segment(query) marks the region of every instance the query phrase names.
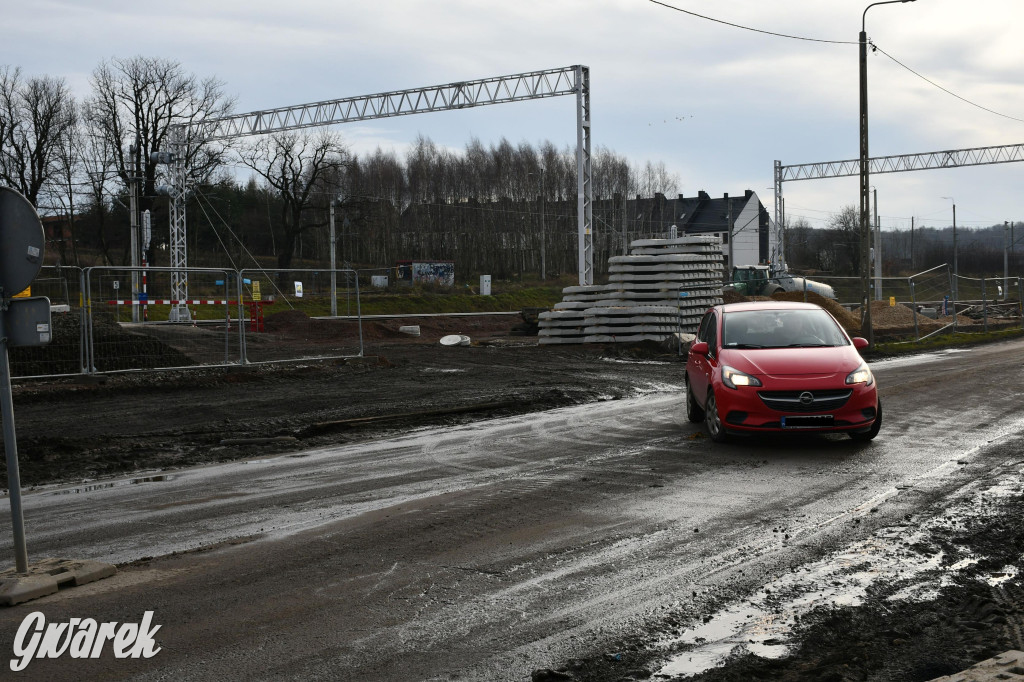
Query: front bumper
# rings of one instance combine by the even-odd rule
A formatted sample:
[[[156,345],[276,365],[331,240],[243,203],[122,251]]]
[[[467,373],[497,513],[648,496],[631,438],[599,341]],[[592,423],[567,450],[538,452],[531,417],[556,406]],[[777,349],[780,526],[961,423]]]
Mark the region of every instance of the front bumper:
[[[771,387],[741,387],[735,390],[723,387],[715,392],[724,427],[733,432],[822,432],[860,430],[870,427],[876,418],[878,401],[876,387],[860,384],[848,386],[803,386],[797,389],[775,390]],[[811,394],[811,400],[800,401],[800,395]]]

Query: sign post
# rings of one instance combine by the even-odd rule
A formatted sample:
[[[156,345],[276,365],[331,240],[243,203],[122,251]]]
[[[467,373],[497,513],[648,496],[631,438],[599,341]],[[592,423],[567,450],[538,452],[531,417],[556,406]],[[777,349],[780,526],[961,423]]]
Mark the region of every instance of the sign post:
[[[8,347],[20,345],[41,345],[50,341],[49,300],[44,297],[14,298],[14,295],[26,289],[40,271],[43,257],[44,235],[41,223],[33,205],[19,193],[9,188],[0,187],[0,412],[3,422],[3,430],[13,531],[16,571],[25,574],[28,568],[12,395]]]

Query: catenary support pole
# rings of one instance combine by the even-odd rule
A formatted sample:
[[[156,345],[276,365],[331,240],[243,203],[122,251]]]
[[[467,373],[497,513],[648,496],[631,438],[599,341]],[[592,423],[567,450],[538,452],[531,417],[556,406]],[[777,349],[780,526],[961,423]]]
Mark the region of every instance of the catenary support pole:
[[[337,317],[337,293],[336,288],[337,284],[336,263],[336,242],[335,219],[335,210],[336,200],[330,202],[329,216],[330,234],[330,265],[331,273],[330,278],[331,286],[330,293],[331,307],[331,317]]]
[[[914,335],[915,341],[921,340],[920,339],[918,320],[918,312],[916,302],[915,284],[912,278],[908,278],[908,281],[910,290],[914,323]]]

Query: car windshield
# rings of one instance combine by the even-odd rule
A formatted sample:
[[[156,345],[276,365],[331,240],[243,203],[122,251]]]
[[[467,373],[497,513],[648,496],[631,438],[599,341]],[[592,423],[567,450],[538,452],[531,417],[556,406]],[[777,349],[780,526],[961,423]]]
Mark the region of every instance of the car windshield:
[[[775,309],[730,312],[724,315],[723,348],[745,348],[749,349],[793,347],[830,347],[848,345],[849,341],[832,317],[822,309],[783,310]]]

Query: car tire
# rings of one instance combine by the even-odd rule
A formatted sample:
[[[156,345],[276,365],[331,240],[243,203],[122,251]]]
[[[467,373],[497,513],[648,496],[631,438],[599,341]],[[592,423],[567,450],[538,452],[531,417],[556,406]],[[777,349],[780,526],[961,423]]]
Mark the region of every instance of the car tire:
[[[849,434],[852,439],[859,442],[866,442],[875,438],[879,433],[882,423],[882,405],[880,400],[878,400],[876,417],[874,422],[868,430],[856,432],[850,432]]]
[[[770,284],[765,288],[764,295],[769,297],[776,293],[784,292],[785,290],[781,285],[775,284]]]
[[[697,403],[688,379],[684,379],[686,394],[686,412],[688,421],[692,423],[699,423],[703,421],[705,416],[705,412]]]
[[[713,442],[720,443],[724,442],[729,438],[722,423],[717,407],[717,403],[713,391],[709,391],[704,409],[705,415],[704,421],[710,437]]]

